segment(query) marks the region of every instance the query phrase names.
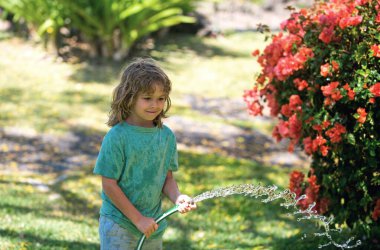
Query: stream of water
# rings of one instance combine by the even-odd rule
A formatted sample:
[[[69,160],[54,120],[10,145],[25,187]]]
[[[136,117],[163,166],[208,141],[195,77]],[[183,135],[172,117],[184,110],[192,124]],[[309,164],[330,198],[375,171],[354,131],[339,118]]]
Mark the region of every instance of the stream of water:
[[[362,244],[360,240],[354,242],[354,237],[350,238],[343,243],[336,242],[331,235],[331,232],[341,232],[341,229],[333,229],[329,227],[333,222],[334,218],[320,215],[314,210],[315,203],[311,204],[306,210],[302,210],[297,207],[297,203],[301,200],[306,198],[306,194],[296,199],[296,194],[287,189],[278,192],[278,186],[266,186],[250,184],[241,184],[218,188],[210,191],[207,191],[193,198],[195,203],[210,199],[221,197],[225,197],[233,195],[242,195],[257,198],[264,198],[260,201],[267,203],[281,198],[283,201],[280,205],[293,211],[290,215],[292,214],[298,217],[296,221],[307,220],[314,220],[320,222],[324,231],[321,233],[314,233],[315,236],[324,237],[328,240],[325,244],[321,244],[317,247],[321,248],[332,245],[342,249],[349,248],[354,248]],[[306,238],[305,234],[302,238]]]

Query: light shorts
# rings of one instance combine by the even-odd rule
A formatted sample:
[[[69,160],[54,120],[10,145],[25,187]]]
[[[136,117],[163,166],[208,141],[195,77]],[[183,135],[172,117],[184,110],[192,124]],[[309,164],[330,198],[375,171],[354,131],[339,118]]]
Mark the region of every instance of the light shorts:
[[[140,237],[137,237],[126,229],[121,227],[116,223],[112,220],[104,216],[100,216],[99,222],[100,250],[135,250],[139,241]],[[145,239],[142,249],[145,250],[162,250],[162,237],[157,239]]]

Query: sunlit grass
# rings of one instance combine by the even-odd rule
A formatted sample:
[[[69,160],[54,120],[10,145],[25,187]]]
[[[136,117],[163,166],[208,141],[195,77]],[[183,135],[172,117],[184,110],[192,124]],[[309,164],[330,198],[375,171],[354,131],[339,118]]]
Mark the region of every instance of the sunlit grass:
[[[28,129],[33,129],[39,132],[63,133],[77,126],[89,127],[95,130],[106,131],[107,116],[113,88],[117,85],[121,69],[128,62],[95,64],[82,63],[73,65],[61,63],[40,48],[15,38],[0,40],[0,48],[2,52],[0,59],[0,94],[1,100],[0,127],[10,126]],[[158,60],[173,82],[173,89],[172,96],[173,104],[172,115],[179,114],[200,120],[205,119],[205,115],[181,104],[185,95],[213,98],[225,97],[230,98],[241,98],[244,90],[251,87],[254,75],[258,70],[258,65],[250,54],[253,49],[264,47],[263,36],[255,33],[239,33],[216,38],[199,38],[191,36],[185,36],[173,35],[164,40],[160,40],[149,53]]]
[[[105,129],[105,121],[112,90],[110,82],[116,80],[117,76],[109,73],[109,66],[104,66],[97,74],[104,73],[108,77],[93,77],[86,79],[78,74],[85,65],[71,65],[57,62],[54,58],[38,47],[34,47],[30,44],[24,43],[17,39],[13,39],[0,41],[0,47],[3,55],[0,59],[0,93],[2,102],[1,106],[0,123],[1,127],[12,126],[33,129],[40,132],[52,132],[57,133],[69,131],[72,126],[85,125],[89,127]]]
[[[42,177],[34,174],[22,175],[16,174],[0,177],[0,194],[2,198],[0,208],[0,248],[15,249],[24,246],[30,249],[96,249],[98,244],[97,227],[97,214],[100,204],[100,178],[91,174],[92,166],[79,170],[70,172],[64,180],[54,183],[56,176],[52,175]],[[224,199],[211,200],[200,203],[197,211],[183,216],[179,215],[172,216],[169,220],[171,225],[165,240],[166,249],[236,249],[264,244],[269,245],[268,240],[272,238],[285,238],[298,232],[294,222],[288,223],[289,219],[285,219],[281,216],[285,212],[276,204],[262,204],[256,200],[237,196]],[[261,183],[265,185],[285,179],[288,171],[280,168],[265,168],[253,162],[215,155],[205,155],[184,151],[180,151],[180,171],[175,175],[183,192],[193,196],[215,187],[243,183]],[[48,189],[40,189],[38,183],[46,185]],[[165,198],[165,208],[172,206]],[[275,178],[270,176],[272,172],[277,173]]]
[[[98,212],[100,204],[100,178],[91,174],[92,166],[86,167],[68,172],[63,179],[57,180],[57,176],[53,174],[40,175],[31,173],[27,174],[16,172],[0,176],[0,249],[99,249],[98,229]],[[224,198],[219,198],[200,202],[196,211],[183,215],[175,214],[168,218],[169,228],[164,237],[164,249],[278,249],[316,249],[323,240],[312,236],[314,232],[321,232],[315,222],[297,222],[293,216],[288,216],[289,211],[279,205],[280,201],[265,203],[257,199],[237,195]],[[180,169],[175,175],[182,192],[194,196],[214,188],[236,184],[248,183],[266,186],[276,184],[281,191],[286,188],[288,176],[291,169],[271,166],[264,166],[251,161],[212,154],[201,154],[190,151],[179,151]],[[174,205],[164,198],[164,210]],[[301,240],[305,233],[309,235],[307,239]]]
[[[47,183],[52,180],[47,178],[40,178],[39,175],[14,173],[14,175],[0,176],[0,194],[1,198],[0,207],[0,249],[96,249],[98,241],[97,232],[97,224],[93,214],[82,214],[83,209],[77,208],[77,213],[67,209],[71,201],[66,199],[61,194],[55,192],[50,189],[42,189],[41,183]]]
[[[172,79],[174,84],[173,89],[175,95],[192,95],[212,97],[227,97],[232,98],[241,97],[244,90],[252,87],[255,74],[258,73],[259,66],[255,59],[251,56],[251,52],[255,49],[263,49],[265,45],[264,36],[260,34],[247,32],[227,35],[214,38],[206,38],[202,39],[195,37],[188,37],[174,36],[162,45],[158,44],[157,49],[153,49],[150,54],[162,61]]]

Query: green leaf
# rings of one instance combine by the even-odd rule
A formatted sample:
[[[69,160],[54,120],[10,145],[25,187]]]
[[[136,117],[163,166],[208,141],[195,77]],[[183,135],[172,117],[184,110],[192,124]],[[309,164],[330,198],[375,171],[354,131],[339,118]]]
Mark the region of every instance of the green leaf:
[[[347,139],[350,144],[355,145],[356,144],[356,140],[354,135],[352,133],[348,133],[350,134],[347,134]]]
[[[46,32],[47,32],[47,31],[50,27],[54,27],[54,21],[51,19],[47,19],[39,28],[37,32],[40,36]]]

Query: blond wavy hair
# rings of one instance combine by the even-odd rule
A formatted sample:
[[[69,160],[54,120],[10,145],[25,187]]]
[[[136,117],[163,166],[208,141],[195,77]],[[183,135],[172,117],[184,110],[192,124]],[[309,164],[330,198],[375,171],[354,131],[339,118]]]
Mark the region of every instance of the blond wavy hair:
[[[171,82],[169,78],[161,68],[156,63],[152,58],[137,58],[126,67],[122,72],[120,82],[114,90],[109,117],[107,124],[108,126],[112,127],[121,122],[126,120],[130,114],[132,108],[136,101],[138,94],[143,93],[150,93],[154,92],[155,85],[158,84],[162,86],[166,97],[166,103],[164,109],[153,121],[155,125],[161,128],[163,124],[162,119],[167,117],[165,113],[170,109],[171,103],[169,96],[171,89]]]

